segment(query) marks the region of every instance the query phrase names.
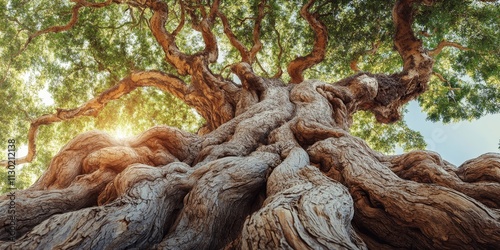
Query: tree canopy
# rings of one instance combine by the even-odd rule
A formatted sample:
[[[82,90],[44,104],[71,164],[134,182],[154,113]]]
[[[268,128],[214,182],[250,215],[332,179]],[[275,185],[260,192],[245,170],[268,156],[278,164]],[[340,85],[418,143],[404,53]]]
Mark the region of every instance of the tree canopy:
[[[91,1],[1,1],[0,6],[3,23],[0,29],[0,95],[2,99],[0,141],[15,138],[18,146],[27,144],[30,121],[44,114],[53,113],[58,109],[71,109],[79,106],[116,84],[131,73],[142,70],[157,70],[176,75],[186,82],[191,81],[165,61],[162,49],[150,31],[152,11],[137,3],[117,0],[100,3]],[[486,114],[498,113],[500,109],[500,6],[498,1],[437,1],[431,6],[419,6],[412,26],[435,61],[429,90],[417,99],[430,120],[447,122],[476,119]],[[241,55],[230,39],[236,36],[243,47],[252,48],[258,42],[262,45],[255,53],[254,71],[260,75],[290,80],[286,67],[296,56],[309,54],[315,34],[299,13],[304,1],[222,1],[212,28],[218,42],[219,58],[209,67],[214,73],[234,81],[239,81],[230,71],[229,66],[241,60]],[[401,60],[393,45],[392,1],[344,1],[316,1],[312,7],[313,11],[326,26],[328,38],[325,60],[305,72],[304,77],[333,82],[357,72],[390,73],[397,72],[401,66]],[[35,180],[62,145],[81,132],[96,129],[118,134],[134,135],[155,125],[165,124],[196,132],[205,122],[195,111],[171,95],[153,87],[138,88],[122,98],[112,101],[95,117],[83,117],[40,127],[37,142],[40,148],[35,161],[23,169],[19,187],[26,187]],[[408,128],[403,121],[388,125],[377,123],[370,113],[358,113],[351,131],[369,142],[373,148],[392,153],[397,145],[407,150],[426,147],[421,134]],[[202,33],[194,27],[210,6],[210,1],[166,1],[169,13],[165,28],[176,33],[176,43],[185,54],[196,54],[204,48]],[[50,93],[54,103],[44,103],[41,93]],[[261,32],[254,32],[258,23]],[[5,150],[5,142],[0,147]]]

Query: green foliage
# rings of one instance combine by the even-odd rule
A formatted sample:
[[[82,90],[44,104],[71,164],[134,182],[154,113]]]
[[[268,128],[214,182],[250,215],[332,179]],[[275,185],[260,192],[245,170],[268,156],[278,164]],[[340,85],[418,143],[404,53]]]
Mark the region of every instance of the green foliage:
[[[500,3],[484,3],[476,1],[442,1],[431,7],[422,8],[417,20],[420,29],[429,33],[431,37],[424,39],[427,47],[434,48],[443,40],[456,42],[470,49],[466,51],[462,51],[455,48],[446,48],[437,56],[434,71],[442,75],[445,82],[435,77],[430,84],[430,90],[418,99],[429,120],[436,121],[450,122],[462,120],[472,120],[488,114],[498,113],[500,106]]]
[[[377,123],[373,115],[367,112],[359,112],[355,114],[353,125],[351,128],[351,133],[356,136],[363,138],[372,148],[381,152],[390,153],[394,153],[398,147],[402,149],[406,152],[416,149],[424,149],[426,146],[423,136],[418,132],[414,131],[409,128],[404,120],[399,121],[393,124],[383,124]]]
[[[43,114],[55,112],[55,108],[74,108],[89,100],[135,70],[156,69],[175,74],[175,70],[164,61],[164,55],[148,28],[148,20],[152,12],[118,3],[101,9],[81,8],[77,25],[68,31],[42,35],[32,40],[25,50],[21,51],[30,34],[48,27],[66,24],[70,19],[73,2],[69,1],[22,1],[0,0],[0,14],[4,24],[0,28],[0,119],[0,148],[4,153],[7,138],[15,138],[19,146],[26,144],[29,121]],[[474,119],[500,110],[500,4],[466,0],[437,1],[432,7],[419,7],[414,26],[416,33],[430,50],[444,40],[458,43],[470,49],[465,51],[447,46],[436,58],[435,71],[444,77],[445,83],[435,76],[430,83],[430,90],[419,98],[420,104],[430,120],[447,122]],[[307,71],[305,77],[332,82],[353,74],[349,64],[355,59],[360,70],[376,73],[393,73],[401,70],[401,60],[392,45],[393,27],[391,12],[394,2],[382,0],[329,1],[319,0],[312,8],[326,25],[329,33],[329,44],[325,61]],[[169,95],[150,88],[142,88],[134,91],[120,100],[111,102],[97,118],[83,118],[43,127],[38,135],[38,154],[36,161],[23,167],[19,174],[19,187],[24,187],[43,171],[50,159],[62,145],[81,132],[96,129],[117,133],[121,130],[129,135],[137,134],[154,125],[167,124],[195,132],[203,121],[188,107]],[[308,54],[312,48],[313,32],[298,13],[305,0],[269,1],[265,8],[266,15],[262,23],[261,40],[263,47],[257,56],[258,62],[254,67],[256,72],[265,76],[272,76],[281,70],[286,72],[286,64],[298,56]],[[406,150],[426,147],[421,135],[409,129],[403,121],[390,125],[377,125],[369,114],[361,113],[356,116],[352,132],[365,139],[375,148],[384,152],[393,152],[398,145]],[[220,8],[230,22],[234,33],[249,49],[253,43],[252,33],[259,1],[244,0],[240,1],[222,1]],[[232,47],[224,34],[220,20],[216,20],[213,30],[219,41],[220,59],[210,69],[226,77],[231,74],[227,66],[241,59],[236,49]],[[191,29],[191,17],[186,14],[186,24],[176,39],[181,50],[189,54],[199,51],[203,46],[200,33]],[[169,5],[169,19],[166,29],[172,32],[177,26],[181,17],[179,1],[167,1]],[[54,103],[45,104],[39,94],[42,90],[50,93]],[[288,77],[285,72],[281,77],[286,81]]]

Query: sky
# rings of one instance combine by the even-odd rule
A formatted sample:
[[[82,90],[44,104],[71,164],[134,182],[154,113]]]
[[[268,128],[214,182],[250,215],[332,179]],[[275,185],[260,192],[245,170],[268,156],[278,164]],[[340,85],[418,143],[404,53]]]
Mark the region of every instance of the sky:
[[[459,167],[464,161],[475,158],[485,153],[490,152],[500,153],[499,147],[500,137],[500,114],[487,115],[477,120],[471,121],[465,121],[457,123],[445,124],[438,122],[437,123],[426,120],[426,114],[421,112],[421,109],[416,101],[411,101],[408,107],[409,111],[404,118],[410,128],[421,133],[424,137],[427,144],[427,149],[439,153],[443,159]]]

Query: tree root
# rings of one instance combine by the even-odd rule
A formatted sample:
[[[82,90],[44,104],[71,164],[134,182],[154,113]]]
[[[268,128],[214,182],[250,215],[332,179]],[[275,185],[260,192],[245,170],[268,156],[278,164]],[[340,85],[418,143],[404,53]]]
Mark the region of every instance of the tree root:
[[[475,182],[490,181],[500,183],[500,154],[489,153],[488,154],[484,154],[474,159],[469,160],[464,163],[458,168],[456,172],[459,177],[464,181],[469,182]]]
[[[0,246],[4,249],[119,249],[142,248],[150,246],[160,241],[172,223],[178,210],[182,208],[182,200],[190,187],[187,181],[190,169],[185,163],[172,163],[163,167],[157,168],[139,164],[135,164],[129,167],[117,176],[114,183],[119,183],[116,187],[119,198],[113,202],[104,206],[92,207],[72,212],[56,215],[38,225],[31,231],[15,242],[1,242]]]
[[[469,172],[471,177],[474,171],[482,171],[479,173],[494,173],[494,171],[484,171],[488,169],[494,170],[495,166],[491,163],[497,163],[499,167],[498,160],[500,157],[498,154],[490,154],[470,161],[466,164],[470,168],[456,168],[447,164],[437,155],[431,152],[423,151],[415,151],[410,153],[395,157],[390,162],[390,168],[401,178],[414,181],[421,183],[431,183],[456,190],[478,201],[491,208],[500,208],[500,183],[495,181],[487,177],[491,175],[483,175],[480,180],[472,178],[463,178],[457,172],[463,173],[465,171]]]
[[[356,227],[363,232],[365,237],[372,237],[365,242],[378,242],[378,245],[369,245],[369,247],[379,247],[384,245],[399,248],[418,248],[463,249],[465,245],[471,248],[495,248],[500,240],[500,216],[496,211],[473,199],[452,189],[435,185],[402,180],[377,159],[381,155],[370,150],[365,143],[356,138],[348,136],[337,138],[331,138],[317,143],[310,147],[308,151],[313,161],[319,163],[323,169],[336,174],[332,177],[341,180],[343,184],[347,186],[354,200],[355,211],[354,222]],[[334,167],[336,171],[329,171]]]
[[[98,171],[78,179],[65,188],[49,190],[22,190],[25,192],[15,192],[14,199],[15,202],[14,209],[17,222],[15,223],[16,231],[16,237],[20,237],[45,220],[56,214],[65,213],[96,205],[97,196],[104,188],[116,175],[113,171]],[[0,233],[0,240],[5,240],[11,236],[6,229],[10,224],[5,223],[10,220],[12,214],[8,212],[10,200],[8,196],[2,197],[0,204],[0,221],[6,222],[1,226],[3,227]],[[0,248],[2,243],[0,241]]]
[[[164,126],[158,126],[152,128],[140,135],[126,140],[115,140],[105,133],[97,131],[86,132],[76,137],[67,144],[52,160],[46,172],[28,190],[57,189],[68,187],[76,177],[82,175],[89,174],[99,169],[108,169],[119,173],[128,166],[134,163],[140,163],[154,166],[165,165],[174,161],[182,161],[190,164],[194,159],[194,155],[198,154],[199,148],[195,142],[201,140],[196,136],[191,134],[177,129]]]

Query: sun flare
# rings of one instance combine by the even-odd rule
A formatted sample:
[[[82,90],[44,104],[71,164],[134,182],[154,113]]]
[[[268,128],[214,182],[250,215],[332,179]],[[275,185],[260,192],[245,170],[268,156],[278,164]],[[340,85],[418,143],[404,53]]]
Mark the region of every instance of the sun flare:
[[[118,139],[124,139],[128,138],[132,136],[132,131],[130,127],[128,126],[119,126],[110,132],[110,133],[112,136]]]

